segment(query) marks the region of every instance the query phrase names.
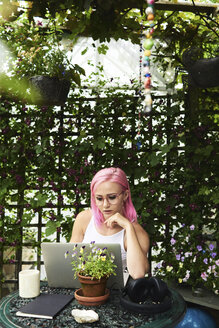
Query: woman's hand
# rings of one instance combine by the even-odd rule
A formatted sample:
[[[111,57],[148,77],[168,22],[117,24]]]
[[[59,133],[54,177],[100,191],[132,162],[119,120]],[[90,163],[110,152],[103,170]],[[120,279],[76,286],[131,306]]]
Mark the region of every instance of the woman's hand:
[[[117,213],[113,215],[104,222],[108,228],[113,228],[117,225],[121,227],[126,230],[131,223],[130,221],[119,213]]]
[[[108,228],[114,228],[116,225],[121,227],[125,230],[124,247],[127,252],[127,265],[129,273],[133,279],[141,278],[145,276],[145,275],[149,270],[149,265],[147,255],[149,248],[149,238],[147,234],[141,226],[137,223],[132,223],[126,218],[119,213],[116,213],[106,220],[104,221]]]

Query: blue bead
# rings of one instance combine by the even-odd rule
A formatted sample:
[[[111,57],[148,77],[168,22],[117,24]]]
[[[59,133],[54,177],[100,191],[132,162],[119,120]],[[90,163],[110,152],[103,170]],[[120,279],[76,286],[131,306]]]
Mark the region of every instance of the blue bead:
[[[137,145],[137,149],[140,150],[141,146],[141,142],[139,137],[138,140],[136,144]]]
[[[151,77],[151,75],[152,74],[148,73],[143,76],[147,77]]]

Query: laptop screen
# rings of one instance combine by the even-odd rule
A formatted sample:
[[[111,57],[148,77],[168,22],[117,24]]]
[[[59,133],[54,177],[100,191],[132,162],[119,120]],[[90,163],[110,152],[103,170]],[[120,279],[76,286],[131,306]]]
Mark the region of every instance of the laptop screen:
[[[48,284],[50,287],[71,288],[81,288],[80,284],[77,278],[74,278],[74,274],[71,263],[72,261],[72,255],[74,246],[76,243],[54,243],[42,243],[41,246],[43,258]],[[117,267],[116,270],[116,275],[111,275],[107,282],[107,287],[114,289],[119,289],[124,287],[124,279],[123,274],[121,252],[121,248],[120,244],[112,244],[114,243],[106,244],[98,243],[94,245],[101,248],[107,247],[108,251],[114,254],[115,258],[114,262]],[[90,244],[82,243],[77,243],[77,247],[88,246],[87,248],[90,249]],[[68,250],[69,255],[66,259],[65,254]]]

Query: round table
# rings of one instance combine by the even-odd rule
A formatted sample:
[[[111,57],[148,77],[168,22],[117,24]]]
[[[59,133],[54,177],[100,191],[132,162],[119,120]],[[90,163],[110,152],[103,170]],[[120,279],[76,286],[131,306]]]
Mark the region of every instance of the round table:
[[[19,297],[18,291],[14,292],[3,298],[0,302],[0,328],[25,328],[29,327],[34,328],[40,327],[51,328],[78,328],[83,326],[83,328],[117,328],[121,327],[130,328],[174,328],[184,317],[186,310],[186,303],[180,294],[173,289],[170,289],[172,296],[172,305],[171,309],[165,312],[154,315],[146,315],[129,312],[121,306],[120,301],[119,292],[115,290],[111,290],[110,296],[106,304],[95,307],[86,307],[79,304],[74,300],[61,311],[53,320],[33,318],[21,317],[16,316],[16,312],[23,306],[30,302],[32,299],[25,299]],[[83,309],[92,309],[98,313],[99,317],[99,321],[93,323],[83,324],[77,323],[71,314],[72,308]],[[55,293],[70,294],[74,293],[74,290],[61,288],[51,288],[46,285],[48,284],[43,284],[41,287],[41,293]]]

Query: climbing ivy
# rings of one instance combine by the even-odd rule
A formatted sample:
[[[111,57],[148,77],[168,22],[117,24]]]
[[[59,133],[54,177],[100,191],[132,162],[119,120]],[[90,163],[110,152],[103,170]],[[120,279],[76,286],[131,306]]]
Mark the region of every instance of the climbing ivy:
[[[158,41],[153,54],[154,62],[160,72],[166,73],[169,67],[175,69],[176,74],[167,86],[167,90],[173,90],[175,84],[178,88],[171,94],[164,96],[154,96],[152,115],[142,115],[140,123],[140,144],[137,135],[141,106],[138,81],[132,81],[127,85],[121,86],[120,80],[114,85],[102,77],[103,66],[99,65],[99,72],[94,72],[88,77],[82,78],[82,85],[72,90],[64,107],[41,107],[25,103],[21,97],[12,97],[10,93],[1,95],[0,116],[1,135],[0,140],[0,240],[1,250],[5,247],[11,247],[17,251],[25,241],[31,242],[33,247],[39,247],[41,241],[63,236],[68,241],[76,214],[90,203],[89,185],[93,176],[100,168],[115,165],[125,170],[130,182],[133,201],[137,210],[140,224],[149,232],[152,247],[157,253],[152,253],[152,260],[161,263],[164,275],[176,263],[171,242],[177,228],[187,227],[178,238],[178,245],[183,240],[190,226],[194,227],[197,237],[190,247],[207,246],[207,239],[217,240],[218,204],[219,195],[217,170],[218,164],[218,126],[216,114],[218,110],[218,89],[192,89],[192,95],[182,57],[183,51],[192,45],[200,47],[202,57],[209,58],[216,55],[217,21],[208,17],[212,24],[210,29],[205,23],[206,16],[201,22],[199,16],[193,14],[158,12],[156,37]],[[128,11],[123,18],[129,25],[119,32],[120,20],[117,25],[113,25],[108,35],[104,26],[102,37],[96,25],[89,25],[95,16],[90,7],[74,16],[65,6],[67,2],[54,2],[55,11],[49,14],[57,15],[57,22],[66,22],[65,27],[71,28],[70,38],[74,38],[80,33],[104,40],[110,37],[130,39],[134,42],[139,42],[139,15],[123,8],[114,17]],[[25,55],[18,60],[18,51],[30,49],[31,42],[36,46],[42,29],[26,20],[16,29],[16,21],[2,21],[0,28],[0,35],[10,46],[16,57],[10,72],[30,73],[36,62],[29,64]],[[52,19],[42,5],[49,2],[34,2],[28,18],[33,17],[39,8],[48,19]],[[42,227],[42,233],[27,235],[27,231],[35,228],[31,225],[34,218]],[[48,24],[45,36],[51,41],[50,31],[55,32]],[[27,42],[21,38],[23,34],[32,32]],[[75,2],[75,8],[81,8],[85,2]],[[108,48],[102,44],[98,51],[106,52]],[[14,253],[11,258],[3,261],[17,261]],[[62,35],[62,28],[58,25],[57,35]],[[211,276],[208,287],[214,289]],[[99,82],[95,88],[92,83],[94,79]],[[195,271],[195,280],[201,276]],[[38,61],[41,57],[33,56]]]

